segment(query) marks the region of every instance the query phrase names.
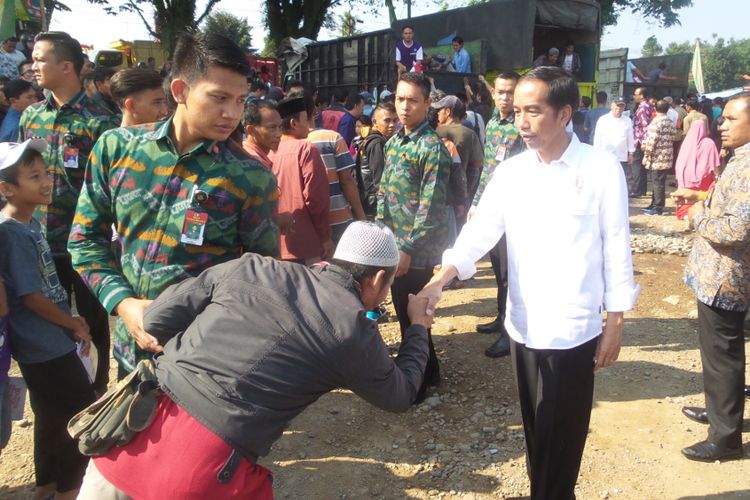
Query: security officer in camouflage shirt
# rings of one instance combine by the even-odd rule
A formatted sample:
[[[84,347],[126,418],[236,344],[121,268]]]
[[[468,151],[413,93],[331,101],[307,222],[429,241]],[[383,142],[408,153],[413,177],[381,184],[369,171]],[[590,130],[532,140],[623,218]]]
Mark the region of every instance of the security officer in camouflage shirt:
[[[49,90],[49,96],[44,100],[28,107],[21,117],[19,127],[19,141],[34,138],[44,139],[49,146],[43,157],[53,174],[53,197],[50,206],[41,206],[37,214],[53,254],[58,276],[69,297],[74,295],[77,310],[87,321],[95,345],[99,353],[97,371],[94,387],[99,393],[106,389],[108,383],[110,342],[108,316],[96,298],[73,269],[70,256],[66,248],[78,196],[83,183],[87,159],[94,144],[103,132],[119,125],[120,117],[113,114],[98,101],[90,100],[83,91],[79,74],[83,65],[83,56],[79,42],[63,32],[47,32],[36,35],[32,57],[35,76],[41,88]]]
[[[237,258],[245,252],[277,257],[279,249],[279,235],[275,217],[278,195],[276,180],[273,174],[245,152],[239,142],[230,137],[240,124],[247,92],[246,76],[250,69],[242,50],[230,40],[212,33],[182,36],[174,51],[171,88],[177,107],[175,114],[166,121],[108,131],[96,144],[88,167],[89,173],[80,197],[69,243],[74,265],[108,311],[119,316],[114,338],[114,355],[118,362],[121,376],[133,369],[137,361],[163,349],[157,340],[143,329],[143,311],[154,298],[171,284],[197,275],[210,266]],[[118,262],[110,244],[109,229],[114,223],[122,251]]]
[[[434,130],[429,126],[426,117],[430,104],[430,83],[423,75],[415,73],[403,73],[399,80],[396,92],[396,111],[404,129],[387,141],[385,148],[385,164],[378,197],[378,218],[388,226],[395,234],[400,252],[400,261],[391,293],[403,336],[410,324],[407,312],[408,295],[417,293],[432,277],[433,267],[440,262],[442,253],[448,245],[447,187],[451,166],[451,157]],[[427,385],[440,385],[439,364],[429,330],[430,355],[425,372],[425,380],[420,389],[416,403],[424,400]]]

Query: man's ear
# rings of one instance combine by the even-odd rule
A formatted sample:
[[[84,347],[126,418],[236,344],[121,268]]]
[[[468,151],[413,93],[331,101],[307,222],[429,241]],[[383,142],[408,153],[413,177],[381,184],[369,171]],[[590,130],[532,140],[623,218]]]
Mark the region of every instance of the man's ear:
[[[129,113],[133,113],[134,109],[134,99],[131,97],[127,97],[123,102],[123,106]]]
[[[386,270],[381,269],[369,278],[372,282],[373,287],[377,290],[381,290],[383,286],[388,285],[386,281],[387,277],[386,276]]]
[[[188,84],[184,80],[179,78],[174,78],[170,84],[170,88],[175,101],[179,104],[185,104],[189,90]]]
[[[563,124],[564,123],[567,127],[567,125],[570,121],[572,119],[573,111],[573,107],[569,105],[565,105],[559,112],[561,116]]]

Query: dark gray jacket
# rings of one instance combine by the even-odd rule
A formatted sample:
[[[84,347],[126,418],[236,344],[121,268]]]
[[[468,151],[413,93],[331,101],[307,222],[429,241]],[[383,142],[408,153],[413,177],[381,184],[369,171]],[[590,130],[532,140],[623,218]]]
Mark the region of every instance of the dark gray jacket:
[[[421,384],[428,355],[427,332],[422,326],[412,326],[406,333],[395,361],[390,358],[375,322],[366,318],[356,283],[350,274],[335,265],[307,267],[246,253],[239,259],[210,268],[200,275],[168,288],[145,312],[144,329],[164,344],[164,353],[157,358],[157,376],[164,391],[193,417],[253,462],[267,453],[291,420],[325,393],[337,388],[347,388],[379,408],[393,412],[406,411],[413,401]]]

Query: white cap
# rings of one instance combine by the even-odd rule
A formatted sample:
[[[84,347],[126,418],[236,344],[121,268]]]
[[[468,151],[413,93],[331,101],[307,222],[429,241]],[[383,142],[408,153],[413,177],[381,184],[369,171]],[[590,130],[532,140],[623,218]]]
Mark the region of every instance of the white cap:
[[[369,266],[388,268],[397,266],[399,262],[399,252],[395,237],[389,228],[379,222],[354,221],[350,224],[341,237],[333,257],[338,260]]]
[[[0,171],[16,164],[27,149],[31,149],[43,154],[47,149],[47,142],[41,139],[29,139],[21,143],[5,142],[0,144]]]

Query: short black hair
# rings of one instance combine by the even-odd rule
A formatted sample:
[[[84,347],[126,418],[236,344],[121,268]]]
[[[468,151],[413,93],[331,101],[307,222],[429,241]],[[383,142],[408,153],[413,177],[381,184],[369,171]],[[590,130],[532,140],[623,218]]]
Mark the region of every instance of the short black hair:
[[[366,278],[374,276],[378,272],[382,270],[386,273],[386,284],[397,270],[397,266],[389,267],[372,266],[354,263],[334,258],[330,260],[330,263],[339,267],[350,273],[355,280],[360,283]]]
[[[580,96],[578,87],[575,78],[563,69],[559,67],[547,66],[543,66],[531,70],[522,77],[521,81],[535,80],[544,82],[548,86],[546,102],[558,112],[567,106],[571,106],[571,116],[578,108],[580,100]]]
[[[590,107],[592,103],[592,99],[588,96],[582,96],[581,99],[581,103],[582,103],[584,107],[588,108]]]
[[[17,68],[19,75],[22,74],[21,68],[25,65],[29,65],[29,64],[33,65],[33,60],[29,59],[26,59],[17,65]]]
[[[3,85],[3,91],[7,99],[15,98],[16,99],[29,90],[33,88],[31,83],[25,80],[19,79],[15,79],[7,82]]]
[[[500,79],[505,80],[512,80],[517,83],[520,79],[520,75],[517,73],[513,71],[504,71],[500,73],[495,77],[494,81],[496,81]]]
[[[372,115],[373,117],[377,110],[381,110],[389,112],[394,114],[396,113],[396,109],[394,103],[382,101],[377,104],[373,110]]]
[[[452,39],[452,43],[455,42],[459,43],[460,45],[464,45],[464,41],[462,37],[458,36],[456,36]]]
[[[565,47],[571,46],[575,46],[575,44],[573,40],[569,39],[565,41],[564,46]]]
[[[128,68],[116,72],[111,78],[110,92],[113,99],[118,102],[121,106],[127,98],[142,91],[154,89],[163,89],[163,79],[155,70],[144,68]]]
[[[426,115],[426,119],[431,128],[435,129],[439,126],[438,114],[438,110],[430,106],[427,111]]]
[[[649,97],[649,93],[647,88],[645,87],[637,87],[634,92],[639,92],[641,96],[645,99],[646,99]]]
[[[10,41],[13,42],[19,42],[19,40],[17,37],[13,36],[10,37],[3,40],[3,43],[6,43]]]
[[[463,120],[467,117],[467,111],[466,107],[465,102],[459,99],[452,108],[449,108],[454,119]]]
[[[658,66],[658,68],[662,70],[666,69],[667,66],[665,62],[661,62]]]
[[[604,91],[598,91],[596,95],[598,105],[599,104],[603,104],[607,102],[608,100],[608,94]]]
[[[685,103],[685,106],[688,106],[695,110],[699,109],[698,108],[698,102],[697,98],[693,97],[689,97]]]
[[[304,89],[308,88],[307,87],[305,83],[300,80],[292,79],[287,81],[284,87],[284,90],[288,92],[290,88],[296,87],[300,87]]]
[[[77,39],[72,38],[69,34],[64,32],[49,31],[37,34],[33,41],[37,42],[44,41],[49,42],[52,46],[52,50],[58,61],[68,61],[72,63],[75,70],[79,76],[84,63],[84,55],[80,44]]]
[[[732,101],[737,100],[741,100],[745,102],[745,109],[746,113],[750,114],[750,92],[745,91],[730,97],[727,101],[727,105]]]
[[[669,103],[665,100],[663,99],[659,99],[661,100],[658,100],[655,106],[656,111],[660,113],[667,113],[667,112],[670,108],[670,107]]]
[[[264,109],[273,110],[277,110],[277,103],[273,100],[262,100],[257,99],[247,102],[244,109],[243,119],[242,122],[244,126],[250,125],[257,126],[261,125],[262,119],[261,110]]]
[[[425,99],[429,99],[431,88],[430,82],[424,74],[413,72],[403,72],[400,77],[398,81],[418,86],[421,89]]]
[[[349,92],[345,87],[338,87],[333,90],[333,102],[340,103],[344,103],[347,99]]]
[[[14,185],[18,185],[18,175],[20,167],[23,166],[29,165],[34,162],[38,158],[43,159],[41,153],[33,149],[27,148],[16,163],[10,166],[0,170],[0,181],[9,183]]]
[[[206,76],[210,66],[215,65],[235,72],[245,77],[250,73],[250,65],[241,48],[233,41],[221,35],[211,32],[199,32],[201,33],[189,34],[183,33],[178,38],[174,49],[173,62],[171,74],[173,78],[180,78],[189,82]]]
[[[407,24],[402,27],[402,32],[407,29],[412,29],[410,30],[414,31],[414,28],[410,25]]]
[[[352,91],[347,94],[345,104],[345,108],[350,111],[352,110],[364,100],[364,98],[356,92]]]
[[[91,72],[94,82],[101,83],[105,82],[107,79],[111,79],[115,74],[115,70],[109,67],[99,66],[101,67],[97,67]]]

